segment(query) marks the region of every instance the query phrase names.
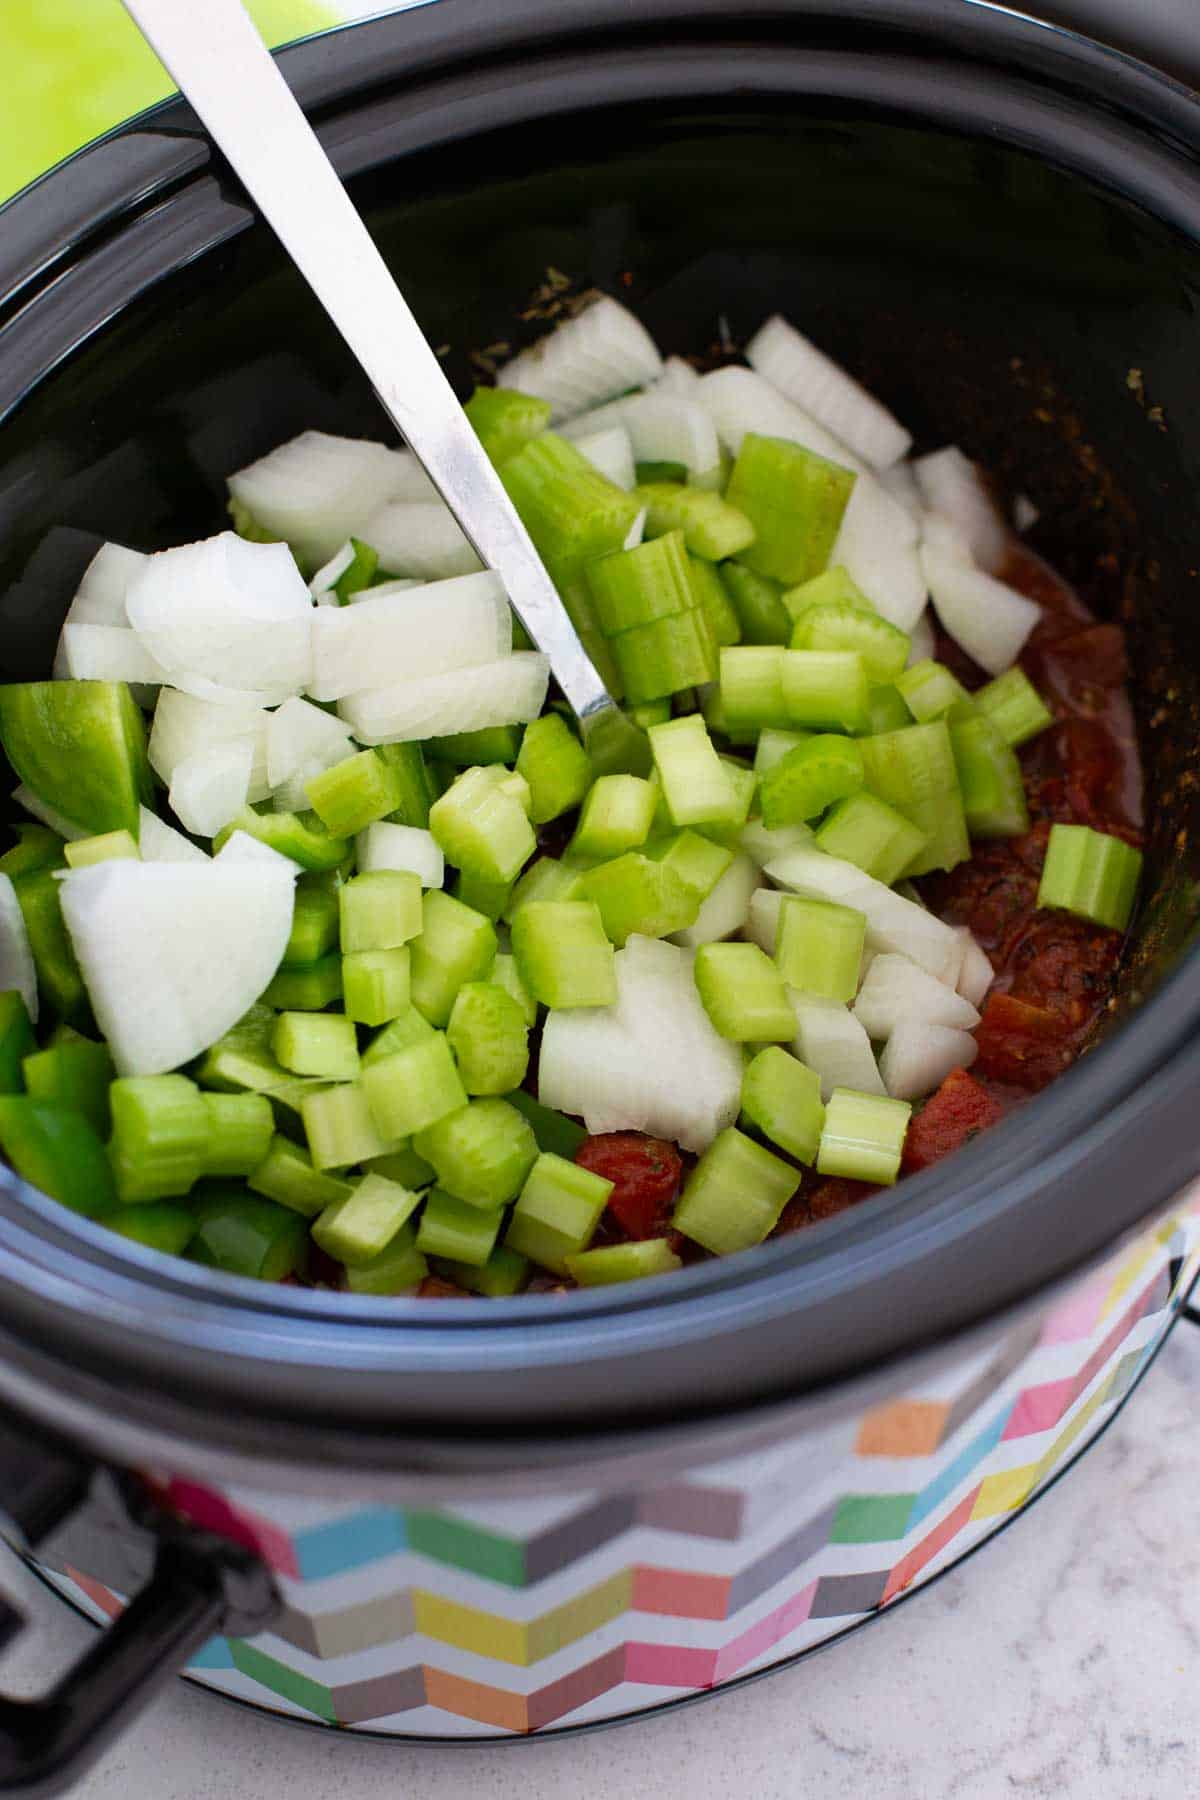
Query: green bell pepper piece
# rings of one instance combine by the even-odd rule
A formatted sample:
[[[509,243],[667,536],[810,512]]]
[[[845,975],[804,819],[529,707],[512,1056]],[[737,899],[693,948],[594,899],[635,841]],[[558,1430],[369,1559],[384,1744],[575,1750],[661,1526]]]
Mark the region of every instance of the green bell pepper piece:
[[[125,828],[137,839],[140,803],[152,803],[153,793],[143,718],[126,683],[66,680],[0,685],[0,741],[21,781],[53,809],[93,836]]]
[[[191,1260],[238,1275],[277,1282],[304,1265],[308,1240],[308,1221],[298,1214],[267,1199],[248,1193],[244,1188],[215,1185],[200,1189],[194,1210],[198,1225],[187,1255]]]
[[[80,1113],[55,1102],[36,1100],[27,1096],[0,1096],[0,1149],[21,1178],[85,1217],[100,1218],[111,1212],[116,1204],[115,1187],[107,1153],[98,1136]]]
[[[0,857],[0,872],[12,878],[44,868],[63,867],[65,860],[63,840],[45,825],[21,823],[13,824],[19,841]]]
[[[75,954],[62,917],[60,884],[48,868],[17,877],[13,884],[23,917],[36,969],[39,993],[51,1010],[61,1018],[71,1018],[85,1012],[86,992]]]
[[[15,991],[0,992],[0,1094],[18,1094],[24,1091],[23,1060],[37,1049],[34,1033],[21,995]]]
[[[109,1089],[116,1072],[107,1045],[81,1037],[76,1037],[27,1055],[23,1063],[25,1090],[34,1099],[57,1103],[82,1114],[100,1138],[107,1139],[111,1124]]]

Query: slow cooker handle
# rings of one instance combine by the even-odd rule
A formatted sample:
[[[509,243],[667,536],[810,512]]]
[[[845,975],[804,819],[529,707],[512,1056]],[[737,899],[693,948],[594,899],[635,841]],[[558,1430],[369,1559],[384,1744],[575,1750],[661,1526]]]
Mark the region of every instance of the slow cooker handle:
[[[150,1534],[156,1543],[151,1577],[118,1617],[46,1694],[27,1701],[0,1696],[0,1794],[42,1800],[69,1790],[110,1741],[214,1633],[251,1636],[268,1627],[278,1614],[280,1600],[267,1569],[249,1550],[160,1513],[125,1476],[92,1463],[25,1420],[0,1410],[0,1512],[7,1536],[20,1549],[35,1549],[87,1500],[99,1476],[120,1495],[130,1531]],[[26,1622],[20,1610],[0,1593],[0,1646],[11,1640]]]

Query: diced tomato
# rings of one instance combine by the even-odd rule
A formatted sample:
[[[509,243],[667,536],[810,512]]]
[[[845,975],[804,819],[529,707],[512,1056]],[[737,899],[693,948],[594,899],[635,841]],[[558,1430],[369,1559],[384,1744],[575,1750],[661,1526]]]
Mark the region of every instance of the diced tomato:
[[[1007,994],[994,994],[988,1001],[975,1035],[980,1048],[976,1066],[980,1074],[1032,1091],[1038,1091],[1065,1070],[1072,1059],[1069,1024],[1049,1009],[1031,1004]]]
[[[663,1234],[682,1177],[682,1160],[675,1144],[637,1132],[617,1132],[590,1137],[581,1145],[574,1158],[577,1164],[615,1183],[605,1209],[630,1239],[637,1240]]]
[[[1013,998],[1053,1013],[1071,1030],[1083,1030],[1109,994],[1122,943],[1121,934],[1060,913],[1041,913],[1035,916],[1012,950],[1009,960]]]
[[[436,1276],[427,1276],[422,1281],[416,1291],[418,1298],[444,1298],[467,1299],[472,1298],[471,1294],[454,1283]]]
[[[911,1122],[904,1147],[903,1170],[910,1173],[930,1167],[997,1122],[1001,1118],[1003,1109],[981,1084],[965,1070],[956,1070],[949,1075]]]
[[[787,1203],[773,1235],[783,1236],[829,1218],[857,1204],[879,1190],[874,1185],[843,1178],[829,1178],[818,1181],[814,1187],[803,1189]]]

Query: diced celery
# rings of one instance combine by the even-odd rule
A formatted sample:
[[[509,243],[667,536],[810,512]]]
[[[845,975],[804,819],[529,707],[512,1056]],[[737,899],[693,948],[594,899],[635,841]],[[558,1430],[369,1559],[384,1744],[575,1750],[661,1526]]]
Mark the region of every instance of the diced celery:
[[[960,792],[957,786],[945,793],[897,809],[924,835],[924,846],[903,872],[906,877],[912,878],[936,869],[948,871],[969,859],[971,852]]]
[[[95,1218],[111,1213],[117,1201],[112,1170],[102,1142],[80,1113],[54,1103],[38,1101],[24,1095],[0,1095],[0,1152],[22,1179],[64,1205],[86,1217]]]
[[[330,1081],[355,1081],[361,1072],[355,1027],[352,1020],[341,1015],[304,1012],[282,1012],[276,1020],[271,1042],[273,1053],[281,1066],[297,1074],[318,1076]]]
[[[104,1217],[104,1223],[108,1228],[129,1240],[168,1255],[182,1256],[198,1230],[198,1219],[190,1208],[163,1202],[150,1202],[118,1208]]]
[[[312,777],[306,785],[306,792],[312,808],[329,831],[340,837],[350,837],[395,811],[399,800],[397,785],[387,761],[372,749],[365,749]]]
[[[978,714],[952,722],[949,729],[968,832],[974,838],[1022,836],[1029,828],[1029,815],[1022,772],[1015,753],[986,715]]]
[[[291,1211],[243,1190],[218,1187],[196,1199],[197,1232],[188,1249],[189,1260],[247,1278],[277,1282],[304,1265],[308,1240],[305,1222]]]
[[[686,1180],[672,1219],[673,1228],[716,1255],[724,1255],[747,1249],[763,1241],[774,1228],[799,1179],[795,1169],[732,1126],[721,1132],[700,1158]]]
[[[745,513],[713,491],[692,486],[663,483],[641,485],[634,491],[638,506],[646,508],[646,536],[652,539],[674,531],[682,531],[688,553],[707,561],[718,562],[745,552],[755,539],[754,526]]]
[[[382,1133],[376,1122],[367,1094],[368,1079],[379,1069],[397,1059],[391,1058],[365,1071],[361,1082],[312,1089],[301,1098],[300,1109],[312,1163],[317,1171],[344,1168],[387,1153],[396,1138],[407,1134],[402,1131]]]
[[[346,1288],[351,1293],[373,1296],[388,1296],[405,1292],[419,1285],[428,1273],[427,1260],[416,1246],[415,1233],[410,1226],[403,1226],[376,1258],[346,1269]]]
[[[463,1201],[436,1187],[425,1202],[417,1232],[417,1246],[426,1256],[443,1257],[454,1262],[480,1268],[487,1264],[495,1247],[503,1217],[502,1210],[487,1211]]]
[[[732,729],[790,728],[793,720],[783,695],[783,660],[785,652],[779,646],[741,646],[721,649],[720,658],[720,698],[723,715]]]
[[[15,1084],[6,1086],[2,1075],[6,1048],[0,1040],[0,1091],[20,1092],[22,1075],[25,1091],[34,1099],[55,1102],[80,1112],[100,1137],[106,1137],[110,1127],[109,1087],[115,1072],[108,1046],[76,1035],[37,1052],[20,995],[0,995],[0,1010],[4,1001],[16,1001],[19,1009],[13,1042],[28,1041],[30,1052],[15,1069]]]
[[[84,1013],[87,998],[81,973],[62,915],[60,883],[48,867],[18,876],[13,883],[34,959],[40,1000],[60,1018],[71,1019]]]
[[[669,1238],[661,1237],[604,1246],[570,1255],[565,1258],[567,1273],[582,1287],[613,1284],[671,1272],[683,1267],[681,1259],[673,1250]]]
[[[894,683],[913,718],[923,723],[943,718],[954,706],[971,704],[971,697],[950,670],[940,663],[931,659],[922,659],[895,677]]]
[[[413,1149],[411,1142],[403,1140],[386,1155],[366,1160],[363,1166],[366,1173],[377,1173],[402,1186],[415,1190],[430,1186],[435,1180],[436,1174],[432,1166]]]
[[[1143,863],[1142,853],[1119,838],[1086,826],[1054,824],[1051,828],[1038,896],[1038,906],[1063,910],[1101,926],[1124,932],[1130,922]]]
[[[484,1266],[480,1267],[445,1259],[440,1264],[441,1271],[446,1278],[471,1291],[489,1297],[505,1297],[517,1293],[528,1278],[529,1264],[527,1259],[503,1245],[496,1245]]]
[[[714,642],[718,647],[735,644],[741,641],[743,634],[738,613],[731,600],[716,565],[711,562],[689,556],[688,563],[693,593],[698,610],[703,614]]]
[[[419,876],[410,871],[380,870],[356,876],[342,886],[339,893],[340,935],[342,952],[391,950],[407,943],[422,930],[422,889]]]
[[[874,878],[890,886],[919,858],[928,843],[925,835],[909,819],[870,793],[859,792],[832,807],[816,833],[815,844],[828,854],[852,863]]]
[[[810,740],[812,734],[806,731],[782,730],[768,727],[760,733],[756,746],[754,766],[761,788],[763,776],[782,761],[789,751]]]
[[[536,1024],[538,1003],[523,981],[514,956],[509,953],[498,953],[488,978],[490,982],[505,992],[516,1002],[526,1028]]]
[[[201,1096],[207,1114],[208,1132],[202,1172],[206,1176],[247,1176],[262,1163],[268,1152],[274,1129],[274,1116],[268,1099],[263,1095],[248,1092],[239,1094],[205,1093]]]
[[[869,697],[869,709],[868,736],[907,728],[912,721],[912,715],[896,686],[891,684],[871,687]]]
[[[36,1041],[22,996],[14,990],[0,991],[0,1095],[18,1093],[24,1091],[22,1064],[27,1057],[32,1057],[36,1049]],[[108,1129],[106,1123],[101,1129],[102,1133]]]
[[[550,712],[531,722],[526,728],[516,760],[516,769],[528,783],[531,797],[530,818],[534,825],[546,823],[579,804],[587,793],[593,778],[592,766],[587,753],[564,719],[556,713]]]
[[[507,1096],[509,1104],[522,1113],[533,1129],[540,1150],[549,1152],[571,1162],[588,1135],[585,1128],[567,1115],[544,1105],[524,1090],[515,1090]]]
[[[313,1087],[315,1078],[293,1076],[277,1063],[269,1048],[275,1015],[267,1005],[258,1005],[242,1021],[207,1051],[194,1072],[201,1087],[225,1092],[247,1090],[265,1094],[272,1102],[298,1112],[302,1097]]]
[[[869,685],[863,659],[854,651],[786,650],[781,655],[781,676],[783,699],[788,724],[811,728],[858,733],[866,731],[870,722]]]
[[[416,829],[427,827],[429,807],[439,791],[427,766],[421,745],[412,741],[378,746],[376,752],[390,770],[396,802],[391,821]]]
[[[817,1160],[818,1173],[889,1186],[896,1181],[912,1107],[903,1101],[836,1088],[828,1101]]]
[[[779,584],[736,561],[721,563],[718,573],[739,620],[742,641],[747,645],[787,645],[791,635],[792,617],[784,601]]]
[[[695,954],[695,983],[701,1000],[716,1031],[724,1038],[745,1042],[790,1041],[795,1034],[795,1022],[781,976],[769,957],[754,943],[722,943],[703,944]]]
[[[651,725],[665,723],[672,715],[672,697],[666,696],[656,700],[640,704],[629,709],[629,715],[640,731],[647,731]]]
[[[634,933],[652,937],[663,937],[692,925],[698,915],[701,897],[697,889],[687,883],[672,865],[634,851],[591,869],[584,876],[583,891],[598,910],[605,936],[619,947]],[[518,921],[525,916],[523,912],[514,923],[514,944]]]
[[[459,768],[500,764],[510,764],[517,758],[521,740],[520,729],[512,725],[499,725],[455,734],[431,740],[429,746],[430,754]]]
[[[265,991],[264,1000],[268,1005],[285,1010],[319,1012],[334,1001],[342,997],[343,989],[342,959],[335,951],[305,967],[280,967]]]
[[[405,1011],[387,1023],[360,1055],[364,1067],[398,1051],[432,1038],[435,1034],[435,1029],[416,1008],[410,1005]]]
[[[789,751],[761,777],[760,793],[763,824],[770,830],[812,820],[836,801],[861,789],[864,777],[862,757],[856,743],[844,736],[815,735]]]
[[[861,657],[870,683],[883,684],[895,680],[905,668],[910,648],[909,636],[878,615],[855,606],[842,604],[810,607],[804,610],[794,628],[791,639],[792,649],[819,651],[856,651]]]
[[[423,929],[411,948],[411,1001],[432,1025],[441,1027],[447,1024],[458,989],[468,981],[486,980],[495,956],[497,941],[494,925],[482,915],[437,889],[423,894]]]
[[[514,389],[495,387],[476,387],[464,409],[488,456],[495,466],[501,466],[547,429],[553,411],[549,402]]]
[[[11,829],[17,834],[18,842],[0,856],[0,873],[14,880],[17,876],[43,869],[64,866],[64,840],[57,833],[42,825],[11,821]]]
[[[837,903],[786,895],[781,900],[775,942],[774,959],[784,983],[800,992],[830,1000],[851,1002],[857,991],[865,941],[866,921],[864,914]]]
[[[337,946],[339,930],[339,908],[338,895],[330,889],[304,886],[303,881],[296,887],[292,929],[283,959],[284,966],[306,966],[318,961]]]
[[[715,751],[702,719],[695,714],[651,727],[648,736],[665,803],[675,827],[709,823],[732,823],[736,815],[736,801],[728,774]]]
[[[668,482],[682,484],[686,482],[688,471],[684,463],[673,461],[652,461],[636,461],[635,468],[635,475],[638,485]]]
[[[504,1095],[522,1083],[528,1064],[528,1028],[519,1002],[495,983],[494,975],[491,983],[470,983],[459,989],[446,1033],[468,1095]]]
[[[552,1153],[542,1152],[533,1163],[511,1216],[504,1245],[557,1274],[567,1273],[566,1257],[583,1251],[591,1240],[614,1183]]]
[[[582,880],[584,871],[580,868],[571,867],[549,856],[543,856],[531,864],[515,885],[502,915],[510,925],[520,907],[532,900],[546,900],[567,901],[582,897]]]
[[[808,581],[825,570],[856,480],[854,473],[792,442],[748,432],[744,437],[726,490],[728,501],[750,520],[754,533],[753,542],[742,554],[749,568],[791,586]]]
[[[876,609],[843,565],[835,565],[800,585],[789,588],[782,595],[782,603],[795,623],[810,609],[832,606],[847,607],[869,614],[875,613]]]
[[[512,918],[512,948],[522,980],[536,1000],[550,1007],[606,1006],[617,999],[612,944],[606,935],[600,910],[591,899],[571,902],[529,901]]]
[[[311,1232],[313,1240],[326,1254],[348,1266],[361,1265],[380,1255],[417,1208],[421,1196],[375,1173],[370,1173],[354,1185],[349,1193],[331,1202],[313,1222]]]
[[[506,461],[500,473],[502,481],[553,579],[562,589],[579,580],[583,567],[600,557],[622,549],[643,502],[601,476],[573,444],[547,431]]]
[[[650,701],[712,680],[716,672],[716,646],[706,619],[698,609],[694,609],[627,630],[609,640],[627,700],[632,704]]]
[[[494,924],[500,920],[510,904],[514,887],[513,883],[491,882],[464,871],[459,871],[455,878],[453,889],[453,897],[488,919]]]
[[[219,851],[234,831],[243,831],[310,871],[337,869],[354,849],[348,838],[333,834],[314,811],[261,813],[248,805],[214,838],[214,850]]]
[[[989,719],[1006,743],[1016,749],[1053,723],[1055,716],[1022,670],[1015,666],[977,691],[972,697],[975,705]]]
[[[204,1097],[194,1083],[178,1073],[152,1076],[119,1078],[110,1087],[112,1133],[109,1149],[119,1199],[126,1204],[187,1194],[203,1172],[209,1135],[209,1119]]]
[[[129,830],[124,829],[94,836],[82,838],[64,844],[65,863],[72,868],[86,867],[107,860],[139,860],[139,851],[136,838]]]
[[[498,1098],[476,1099],[416,1134],[415,1147],[435,1168],[439,1185],[454,1197],[474,1207],[488,1210],[505,1206],[518,1193],[538,1154],[534,1131],[523,1115],[506,1101]]]
[[[537,847],[534,833],[522,804],[498,784],[491,769],[479,767],[466,770],[430,808],[429,828],[450,863],[488,882],[511,883]]]
[[[692,610],[697,604],[682,532],[675,530],[589,564],[585,574],[598,624],[606,637]]]
[[[372,1157],[385,1153],[400,1139],[409,1138],[467,1105],[467,1096],[446,1038],[441,1033],[366,1065],[361,1083],[376,1124],[386,1141],[366,1154]],[[427,1152],[417,1144],[417,1152],[424,1158]]]
[[[285,1137],[277,1135],[272,1138],[266,1157],[248,1175],[247,1184],[254,1191],[306,1217],[314,1217],[332,1203],[350,1193],[350,1184],[341,1178],[317,1171],[305,1151]]]
[[[954,755],[947,724],[943,719],[864,739],[861,743],[867,789],[902,814],[926,836],[926,844],[903,873],[912,876],[937,868],[950,869],[970,854]]]
[[[742,1117],[793,1159],[810,1166],[817,1155],[824,1118],[819,1075],[775,1044],[758,1051],[744,1071],[742,1091]]]
[[[644,843],[651,829],[659,792],[650,781],[632,775],[618,774],[601,776],[594,782],[583,803],[576,829],[569,846],[569,854],[579,858],[604,858],[617,856]]]
[[[716,843],[695,831],[685,830],[666,838],[657,839],[645,846],[645,855],[673,869],[679,877],[703,899],[709,894],[733,861],[734,851],[726,845]]]
[[[342,958],[342,974],[345,1012],[348,1020],[371,1026],[379,1026],[407,1011],[411,1002],[411,954],[408,946],[391,949],[348,952]]]

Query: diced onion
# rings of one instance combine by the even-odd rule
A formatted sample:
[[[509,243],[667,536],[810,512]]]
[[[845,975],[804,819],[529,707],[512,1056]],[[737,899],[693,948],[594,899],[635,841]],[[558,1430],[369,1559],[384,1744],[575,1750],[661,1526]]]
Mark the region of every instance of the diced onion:
[[[186,830],[198,836],[213,838],[247,804],[254,753],[252,743],[244,738],[221,744],[215,744],[178,762],[173,771],[168,797],[171,808]]]
[[[391,449],[379,443],[333,436],[317,431],[306,431],[230,477],[228,485],[232,496],[246,508],[258,525],[292,545],[312,566],[324,562],[352,535],[360,536],[365,521],[389,500],[430,498],[435,490],[412,452]]]
[[[633,449],[628,432],[623,425],[618,423],[576,438],[576,448],[596,469],[615,485],[628,492],[637,484]]]
[[[844,860],[804,847],[786,853],[767,865],[765,874],[776,884],[808,897],[832,900],[863,913],[867,921],[867,943],[872,949],[903,954],[941,981],[953,985],[962,966],[963,946],[954,928]]]
[[[913,471],[926,509],[946,519],[963,535],[975,564],[992,574],[1003,564],[1009,543],[1008,529],[977,466],[959,448],[951,446],[917,459],[913,465]]]
[[[148,862],[204,863],[210,860],[209,854],[180,832],[159,818],[157,814],[142,805],[139,816],[138,848],[141,859]]]
[[[419,740],[497,725],[528,722],[537,717],[545,702],[550,670],[548,660],[538,652],[518,652],[506,659],[352,695],[338,702],[339,712],[360,742],[368,745]]]
[[[271,791],[267,768],[266,737],[269,714],[252,701],[224,704],[187,694],[173,688],[161,689],[152,722],[148,750],[151,767],[169,788],[177,765],[185,759],[202,754],[220,744],[247,741],[253,752],[249,796],[251,803],[267,797]]]
[[[439,888],[443,886],[445,874],[444,854],[430,831],[384,821],[371,824],[356,839],[357,863],[359,871],[364,873],[380,870],[405,870],[417,873],[424,888]]]
[[[912,437],[877,399],[778,313],[766,321],[745,347],[748,363],[789,399],[812,415],[875,469],[885,469],[907,455]]]
[[[695,949],[704,944],[729,938],[741,929],[746,922],[751,902],[761,879],[758,866],[751,856],[743,852],[735,857],[704,900],[693,924],[673,935],[672,941],[688,949]]]
[[[898,1023],[880,1055],[879,1070],[890,1097],[902,1100],[918,1100],[935,1091],[952,1071],[970,1067],[978,1054],[978,1043],[968,1032],[914,1020]]]
[[[922,552],[922,563],[934,606],[943,628],[975,662],[995,677],[1012,666],[1041,615],[1039,607],[1023,595],[979,570],[970,568],[926,547]]]
[[[125,606],[126,596],[131,582],[142,570],[149,559],[144,554],[111,542],[103,545],[89,564],[68,611],[63,624],[124,626],[128,623]]]
[[[655,381],[663,371],[663,362],[653,340],[638,318],[607,295],[563,323],[529,349],[520,353],[496,373],[496,385],[518,390],[550,402],[555,419],[568,418],[625,391]]]
[[[346,696],[496,661],[509,655],[512,636],[511,614],[500,578],[489,571],[415,587],[382,585],[355,606],[320,612],[313,620],[313,677],[310,691],[319,700],[339,700]]]
[[[271,790],[277,790],[302,768],[307,769],[307,779],[353,754],[351,735],[344,723],[307,700],[292,696],[266,718],[265,730],[266,777]]]
[[[842,1087],[869,1094],[883,1094],[885,1090],[866,1032],[847,1006],[835,1001],[801,994],[789,988],[789,998],[796,1018],[797,1030],[792,1047],[794,1054],[820,1077],[822,1097],[827,1102],[835,1088]]]
[[[436,498],[422,502],[406,501],[389,503],[370,515],[356,534],[378,552],[381,567],[390,574],[416,576],[427,582],[473,573],[483,566],[446,502]]]
[[[981,1006],[995,978],[993,966],[967,926],[961,927],[958,932],[963,945],[963,960],[957,983],[957,991],[977,1009]]]
[[[854,1013],[873,1040],[887,1040],[902,1022],[941,1026],[968,1032],[979,1024],[979,1013],[969,1001],[904,955],[886,952],[875,956],[854,1004]]]

